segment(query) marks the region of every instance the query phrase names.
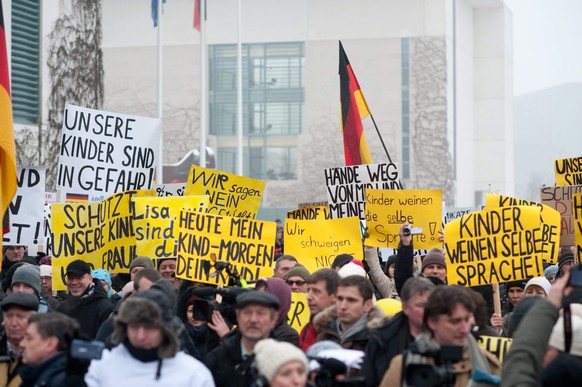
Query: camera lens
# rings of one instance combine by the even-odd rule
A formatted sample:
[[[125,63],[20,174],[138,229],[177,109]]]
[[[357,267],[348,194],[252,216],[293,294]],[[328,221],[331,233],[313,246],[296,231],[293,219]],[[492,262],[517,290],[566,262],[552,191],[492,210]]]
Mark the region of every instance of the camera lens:
[[[404,227],[403,231],[403,235],[407,236],[411,234],[411,230],[410,227]]]

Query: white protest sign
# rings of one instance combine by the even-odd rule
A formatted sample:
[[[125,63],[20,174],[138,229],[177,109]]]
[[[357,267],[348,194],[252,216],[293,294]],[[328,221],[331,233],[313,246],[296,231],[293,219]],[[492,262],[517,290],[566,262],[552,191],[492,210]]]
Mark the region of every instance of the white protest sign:
[[[159,143],[161,134],[161,121],[158,119],[114,113],[84,108],[72,105],[67,105],[64,112],[61,143],[57,179],[57,189],[61,191],[61,200],[66,200],[70,196],[78,200],[84,195],[88,201],[98,201],[115,193],[130,190],[151,189],[158,156]]]
[[[332,218],[342,218],[354,216],[358,216],[361,220],[365,220],[364,204],[366,200],[365,190],[370,188],[377,189],[402,189],[396,164],[392,163],[370,164],[349,166],[332,168],[325,169],[325,177],[328,201]]]
[[[9,206],[10,226],[10,231],[3,236],[3,245],[25,245],[30,247],[42,243],[44,235],[43,225],[44,213],[45,191],[45,182],[46,168],[43,166],[33,166],[17,168],[17,191]]]
[[[156,196],[160,197],[175,196],[184,196],[185,191],[186,183],[169,183],[165,184],[154,184],[152,189],[156,190]]]

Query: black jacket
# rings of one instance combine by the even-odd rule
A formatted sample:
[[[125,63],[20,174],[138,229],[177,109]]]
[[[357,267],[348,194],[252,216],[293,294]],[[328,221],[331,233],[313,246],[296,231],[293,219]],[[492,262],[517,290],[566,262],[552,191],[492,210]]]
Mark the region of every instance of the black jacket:
[[[250,386],[256,377],[255,373],[252,369],[253,356],[252,355],[243,361],[241,350],[241,335],[239,331],[223,339],[223,344],[213,350],[207,354],[204,362],[206,366],[212,373],[216,387],[246,387]]]
[[[21,387],[45,386],[49,386],[57,387],[65,385],[66,374],[65,370],[67,361],[67,356],[65,353],[61,353],[44,361],[36,366],[30,366],[22,367],[19,371],[22,381]]]
[[[101,285],[98,279],[94,278],[92,283],[96,285],[91,293],[91,286],[89,286],[81,297],[69,297],[60,304],[58,311],[67,315],[75,319],[79,322],[82,334],[88,339],[94,339],[101,325],[109,316],[113,310],[113,304],[107,299],[107,294]]]
[[[394,278],[396,289],[398,294],[401,294],[402,288],[404,284],[409,278],[413,276],[413,267],[414,255],[412,242],[409,246],[405,246],[400,243],[398,247],[394,274]]]
[[[299,347],[299,333],[293,328],[289,325],[287,321],[283,321],[274,328],[271,334],[271,337],[278,341],[287,342]]]
[[[387,323],[383,326],[375,330],[368,342],[365,350],[366,356],[360,374],[366,378],[366,386],[370,387],[379,385],[393,358],[401,353],[408,348],[409,344],[415,339],[411,336],[407,317],[400,311]]]

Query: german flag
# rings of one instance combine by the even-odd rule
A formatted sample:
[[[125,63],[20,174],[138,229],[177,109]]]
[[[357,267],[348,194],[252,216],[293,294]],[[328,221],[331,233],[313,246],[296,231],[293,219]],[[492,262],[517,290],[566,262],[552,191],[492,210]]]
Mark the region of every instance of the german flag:
[[[9,71],[3,17],[2,4],[0,0],[0,215],[4,215],[17,189],[16,164],[13,122],[13,117],[10,93]],[[3,225],[0,226],[3,231]],[[0,247],[2,242],[0,238]]]
[[[339,45],[339,65],[340,87],[340,96],[345,160],[346,166],[352,165],[371,164],[372,161],[365,136],[362,120],[369,116],[370,112],[348,58],[340,40]]]

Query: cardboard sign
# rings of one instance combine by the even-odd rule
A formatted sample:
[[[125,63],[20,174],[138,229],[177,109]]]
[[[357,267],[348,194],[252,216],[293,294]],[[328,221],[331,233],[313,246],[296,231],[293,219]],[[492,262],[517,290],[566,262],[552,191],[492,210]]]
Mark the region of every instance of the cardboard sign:
[[[477,211],[481,208],[475,207],[464,207],[462,208],[447,208],[445,211],[443,221],[444,224],[448,223],[463,216],[475,211]]]
[[[573,218],[572,217],[572,198],[575,193],[582,193],[582,185],[575,185],[573,186],[557,186],[541,187],[540,192],[541,202],[558,211],[561,217],[560,238],[560,246],[573,246],[575,243],[574,231],[575,231]]]
[[[495,194],[487,194],[486,199],[486,208],[495,208],[511,206],[536,206],[540,208],[540,213],[542,225],[543,233],[549,237],[549,240],[545,241],[543,249],[547,252],[542,259],[550,263],[557,263],[559,252],[560,235],[559,231],[560,225],[560,215],[558,211],[546,205],[531,201]]]
[[[402,188],[399,178],[399,173],[396,164],[391,163],[387,164],[371,164],[340,167],[325,169],[325,176],[329,206],[333,218],[341,218],[354,216],[358,216],[361,220],[365,220],[364,206],[366,199],[366,190],[371,189],[380,189],[389,190]]]
[[[582,193],[578,194],[574,194],[572,202],[572,211],[575,224],[575,230],[576,252],[577,262],[582,262]]]
[[[186,186],[185,195],[208,195],[210,202],[208,212],[213,214],[220,215],[252,219],[256,218],[266,183],[265,181],[236,175],[224,172],[192,165]]]
[[[186,183],[169,183],[167,184],[154,184],[153,189],[155,190],[158,197],[177,196],[183,196],[185,191]]]
[[[363,260],[363,250],[360,229],[360,223],[358,217],[349,218],[307,220],[285,219],[285,253],[293,256],[312,273],[321,268],[329,268],[337,255],[344,253],[350,254],[359,260]]]
[[[308,306],[307,297],[306,293],[293,292],[291,294],[292,298],[291,302],[291,306],[287,315],[289,325],[293,328],[300,333],[304,326],[309,322],[310,318],[310,310]]]
[[[549,240],[548,230],[543,228],[540,219],[540,208],[532,206],[513,206],[482,210],[471,213],[453,221],[445,226],[445,254],[447,261],[447,276],[449,284],[457,284],[465,286],[473,286],[520,280],[543,275],[542,257],[546,254],[544,247],[544,242]]]
[[[52,205],[52,221],[51,226],[53,243],[52,250],[54,258],[72,257],[81,258],[94,267],[107,269],[112,273],[123,273],[128,272],[130,263],[136,255],[136,251],[134,230],[132,221],[133,215],[131,200],[132,196],[155,195],[153,190],[127,191],[114,194],[99,202],[91,203],[62,203]]]
[[[509,351],[511,346],[512,340],[511,338],[498,337],[492,336],[480,336],[478,339],[478,346],[488,351],[494,355],[498,358],[500,363],[503,363],[503,359]]]
[[[325,219],[331,219],[331,214],[328,206],[326,204],[325,206],[303,207],[296,210],[292,210],[287,213],[287,218],[294,219],[306,220]]]
[[[201,211],[207,208],[209,203],[208,196],[204,195],[197,196],[179,196],[157,197],[134,197],[132,200],[135,207],[133,222],[135,232],[136,248],[136,254],[139,256],[146,256],[152,258],[160,258],[177,257],[177,252],[175,242],[177,235],[177,224],[181,209],[189,209],[197,211]]]
[[[176,276],[183,279],[211,284],[226,285],[228,281],[228,270],[243,279],[248,281],[271,276],[273,272],[274,262],[274,246],[276,234],[276,223],[243,218],[224,216],[184,209],[180,212],[177,243],[177,261]],[[219,261],[230,266],[218,272],[215,265]]]
[[[372,190],[367,190],[366,199],[366,218],[369,235],[366,244],[372,246],[398,248],[400,227],[406,221],[414,227],[421,227],[423,233],[411,236],[415,249],[424,249],[441,248],[441,243],[438,239],[438,235],[442,222],[442,190]]]
[[[8,207],[10,226],[10,231],[3,235],[3,245],[21,245],[28,246],[30,251],[35,250],[32,247],[43,243],[44,235],[43,225],[45,192],[45,181],[46,167],[29,167],[17,168],[17,191]]]
[[[556,180],[556,185],[561,186],[582,185],[582,157],[576,157],[572,158],[568,158],[560,159],[554,161],[554,168]]]
[[[57,189],[61,191],[61,197],[76,197],[90,201],[97,201],[118,192],[151,188],[157,161],[161,131],[161,121],[158,119],[120,114],[84,108],[72,105],[66,105],[63,119],[62,136],[57,179]]]
[[[321,201],[319,202],[308,202],[298,203],[298,208],[301,209],[305,207],[326,206],[325,207],[329,206],[327,201]]]

